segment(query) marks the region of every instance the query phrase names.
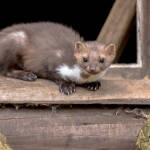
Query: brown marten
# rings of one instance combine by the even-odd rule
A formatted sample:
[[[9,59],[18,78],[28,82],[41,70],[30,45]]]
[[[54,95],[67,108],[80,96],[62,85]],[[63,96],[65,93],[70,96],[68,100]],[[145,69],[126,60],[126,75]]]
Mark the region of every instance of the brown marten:
[[[5,76],[23,80],[28,81],[35,81],[38,77],[46,79],[51,80],[57,83],[59,87],[59,91],[63,93],[68,95],[75,92],[76,85],[80,85],[94,91],[99,89],[100,85],[99,81],[106,71],[111,64],[115,57],[116,53],[116,49],[114,44],[108,44],[108,45],[95,41],[85,41],[81,38],[79,34],[72,29],[60,24],[49,22],[39,22],[41,23],[36,23],[20,24],[11,26],[4,29],[0,32],[0,73]]]

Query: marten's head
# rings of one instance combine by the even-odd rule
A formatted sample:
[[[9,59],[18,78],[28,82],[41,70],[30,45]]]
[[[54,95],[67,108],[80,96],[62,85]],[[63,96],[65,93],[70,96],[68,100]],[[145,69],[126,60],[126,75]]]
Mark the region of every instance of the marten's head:
[[[88,42],[76,42],[75,45],[75,57],[79,66],[84,70],[91,74],[95,74],[99,73],[103,71],[110,66],[114,59],[116,55],[116,48],[115,44],[110,44],[106,45],[95,41],[92,41]]]

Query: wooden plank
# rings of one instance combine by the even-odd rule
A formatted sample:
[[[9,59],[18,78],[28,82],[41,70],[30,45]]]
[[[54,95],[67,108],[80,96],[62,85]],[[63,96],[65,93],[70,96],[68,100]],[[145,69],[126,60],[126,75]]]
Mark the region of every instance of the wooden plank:
[[[122,80],[120,79],[116,80],[112,80],[106,79],[101,81],[102,86],[101,86],[100,90],[93,92],[94,91],[89,91],[85,88],[77,87],[76,92],[76,93],[69,96],[62,94],[58,91],[58,86],[54,83],[50,81],[46,80],[38,79],[38,80],[34,82],[30,82],[12,79],[10,78],[1,77],[0,80],[0,103],[8,104],[12,104],[16,103],[21,104],[27,103],[40,104],[40,103],[44,104],[98,104],[96,103],[103,104],[150,104],[150,80],[144,79],[146,80]]]
[[[115,67],[109,68],[108,72],[105,74],[105,78],[106,77],[113,80],[123,79],[132,80],[139,79],[143,79],[146,75],[147,77],[146,73],[146,70],[144,70],[144,67],[137,66],[139,65],[137,64],[127,64],[129,65],[124,64],[120,65],[121,64],[116,64]]]
[[[142,72],[146,73],[144,74],[150,77],[150,69],[148,69],[150,65],[150,41],[149,43],[150,37],[150,1],[148,0],[138,0],[138,7],[137,7],[139,11],[139,16],[137,20],[140,20],[138,21],[139,23],[139,28],[142,28],[141,29],[141,30],[139,29],[138,33],[139,32],[138,40],[141,41],[142,59],[142,63],[143,67],[142,68]]]
[[[48,149],[57,150],[119,150],[130,150],[135,149],[135,145],[138,132],[144,121],[143,119],[137,119],[121,112],[118,116],[114,115],[117,109],[109,109],[107,108],[103,109],[99,107],[95,108],[84,108],[86,107],[78,108],[58,109],[57,113],[53,113],[48,109],[20,109],[17,111],[11,108],[7,109],[0,109],[0,128],[2,132],[6,136],[11,147],[15,150],[21,150],[19,149],[28,150],[50,150]]]
[[[136,0],[116,0],[103,26],[97,39],[99,41],[106,43],[115,43],[117,47],[118,51],[116,59],[116,61],[118,60],[120,56],[123,49],[124,48],[128,38],[129,38],[130,32],[133,27],[133,23],[135,25],[136,4]]]

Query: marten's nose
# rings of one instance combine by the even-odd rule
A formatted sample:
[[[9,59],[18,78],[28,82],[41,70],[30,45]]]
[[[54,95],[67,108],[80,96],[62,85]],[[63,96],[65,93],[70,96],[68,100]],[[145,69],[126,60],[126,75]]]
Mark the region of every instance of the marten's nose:
[[[96,67],[94,66],[90,66],[90,72],[94,73],[95,71],[96,73]]]

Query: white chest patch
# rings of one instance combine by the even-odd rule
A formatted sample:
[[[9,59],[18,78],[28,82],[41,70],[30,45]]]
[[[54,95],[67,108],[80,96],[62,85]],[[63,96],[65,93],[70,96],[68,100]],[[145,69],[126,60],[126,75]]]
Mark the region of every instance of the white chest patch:
[[[80,84],[85,83],[87,83],[97,81],[101,79],[104,75],[107,69],[100,73],[95,75],[89,75],[89,77],[88,78],[84,78],[80,75],[83,73],[88,75],[88,73],[81,69],[78,65],[74,65],[73,67],[70,67],[64,64],[65,65],[60,65],[60,66],[56,68],[56,70],[61,77],[63,79],[67,81],[70,80],[68,81],[72,81]]]
[[[79,82],[80,80],[80,75],[82,71],[81,70],[79,67],[80,66],[74,65],[71,69],[69,66],[65,65],[62,65],[57,68],[56,69],[56,70],[61,77],[65,80],[67,80],[65,81],[69,80],[76,82]]]

